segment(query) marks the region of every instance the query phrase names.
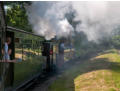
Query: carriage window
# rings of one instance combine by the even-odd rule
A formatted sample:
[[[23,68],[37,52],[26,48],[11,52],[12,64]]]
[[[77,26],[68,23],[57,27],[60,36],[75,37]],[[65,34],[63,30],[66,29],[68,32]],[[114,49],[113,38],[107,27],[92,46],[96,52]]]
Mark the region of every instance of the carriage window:
[[[16,38],[15,36],[15,58],[17,62],[21,62],[22,60],[22,53],[23,49],[21,43],[20,38]]]
[[[38,58],[41,54],[41,43],[42,39],[38,37],[31,35],[20,33],[16,32],[15,35],[15,58],[17,62],[29,60],[33,60],[34,58]]]
[[[1,58],[0,62],[12,62],[10,61],[14,59],[14,33],[12,32],[6,31],[6,36],[4,40],[4,41],[3,43],[3,38],[4,38],[2,34],[4,33],[0,33],[0,60]]]
[[[23,82],[27,80],[31,77],[38,72],[43,72],[40,70],[42,70],[44,65],[45,59],[42,55],[41,52],[41,47],[43,39],[39,37],[23,33],[19,32],[15,32],[15,57],[16,61],[14,65],[14,86],[20,85]],[[24,78],[23,76],[24,73]]]

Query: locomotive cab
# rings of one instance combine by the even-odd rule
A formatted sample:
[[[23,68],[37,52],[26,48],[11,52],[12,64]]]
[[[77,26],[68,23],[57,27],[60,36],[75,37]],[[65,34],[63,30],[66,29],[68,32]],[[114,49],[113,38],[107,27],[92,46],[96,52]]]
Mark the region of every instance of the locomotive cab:
[[[43,42],[42,55],[43,56],[48,56],[53,54],[52,45],[50,42]]]
[[[44,41],[42,44],[42,56],[45,56],[46,58],[46,71],[48,71],[48,73],[51,69],[53,64],[53,47],[52,43],[48,41]]]

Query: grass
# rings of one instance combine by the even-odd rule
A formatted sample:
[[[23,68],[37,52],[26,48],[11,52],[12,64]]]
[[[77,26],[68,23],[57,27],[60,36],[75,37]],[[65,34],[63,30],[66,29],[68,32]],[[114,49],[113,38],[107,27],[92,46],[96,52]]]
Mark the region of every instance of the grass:
[[[120,91],[120,56],[118,51],[114,49],[110,50],[108,50],[103,53],[98,54],[98,55],[88,60],[77,61],[73,63],[75,64],[71,63],[73,64],[68,66],[70,66],[69,69],[65,70],[62,75],[58,77],[58,79],[53,82],[54,83],[49,86],[49,91]]]

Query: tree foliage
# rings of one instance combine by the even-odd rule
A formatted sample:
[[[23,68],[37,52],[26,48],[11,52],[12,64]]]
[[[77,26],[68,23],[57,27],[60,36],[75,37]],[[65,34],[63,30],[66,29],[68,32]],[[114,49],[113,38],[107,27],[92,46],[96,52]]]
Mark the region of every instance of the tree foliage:
[[[30,2],[5,2],[5,5],[6,9],[5,7],[6,11],[5,9],[6,13],[6,17],[7,25],[10,26],[22,29],[26,31],[32,32],[31,26],[28,21],[28,19],[25,8],[24,9],[24,5],[25,3],[30,4]]]

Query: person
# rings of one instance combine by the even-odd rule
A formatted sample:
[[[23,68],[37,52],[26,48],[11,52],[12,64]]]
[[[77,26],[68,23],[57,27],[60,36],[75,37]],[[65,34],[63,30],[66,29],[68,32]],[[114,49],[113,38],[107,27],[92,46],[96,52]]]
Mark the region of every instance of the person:
[[[3,58],[4,62],[6,62],[10,60],[10,56],[12,52],[12,51],[9,47],[9,46],[11,43],[11,39],[12,38],[8,37],[7,36],[6,41],[4,45],[3,56],[4,54]]]
[[[64,50],[65,48],[64,43],[61,43],[60,46],[60,53],[64,54]]]
[[[22,62],[22,58],[21,60],[20,58],[11,60],[10,57],[10,56],[12,53],[12,49],[9,48],[9,44],[10,45],[12,41],[10,37],[8,37],[7,36],[6,41],[4,45],[4,50],[2,50],[3,58],[2,62]]]
[[[61,69],[64,63],[64,50],[65,48],[63,40],[61,43],[60,41],[59,48],[59,54],[57,64],[59,69]]]

